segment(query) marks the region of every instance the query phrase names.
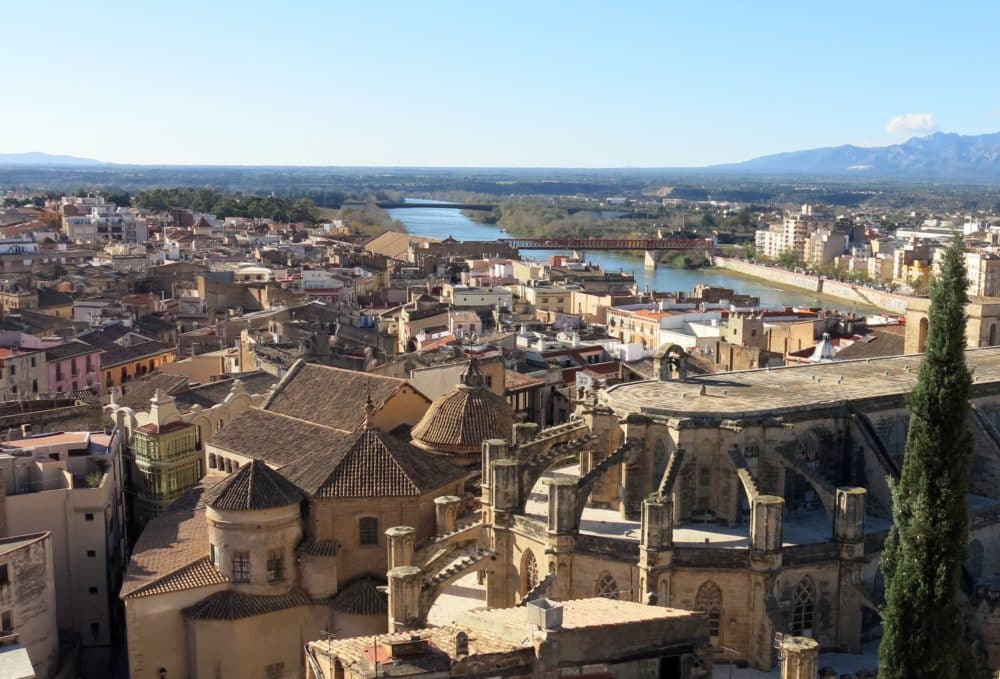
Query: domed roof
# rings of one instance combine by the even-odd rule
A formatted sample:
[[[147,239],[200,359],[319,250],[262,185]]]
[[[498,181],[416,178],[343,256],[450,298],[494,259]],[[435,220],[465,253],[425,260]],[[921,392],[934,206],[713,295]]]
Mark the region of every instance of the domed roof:
[[[459,386],[436,399],[412,431],[412,443],[426,450],[453,455],[476,455],[480,453],[483,441],[490,439],[510,440],[514,421],[513,410],[503,397],[495,394],[485,387],[485,380],[473,356]]]
[[[296,504],[302,500],[302,492],[292,483],[266,465],[262,460],[254,459],[251,463],[243,465],[239,470],[215,488],[208,503],[209,508],[224,510],[247,511],[270,509]]]

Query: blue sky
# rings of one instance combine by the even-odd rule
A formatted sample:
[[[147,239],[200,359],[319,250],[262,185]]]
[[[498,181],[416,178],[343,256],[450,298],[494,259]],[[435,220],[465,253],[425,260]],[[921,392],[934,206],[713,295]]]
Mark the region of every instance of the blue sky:
[[[0,100],[0,152],[42,151],[137,163],[621,167],[693,166],[741,160],[768,153],[844,143],[882,145],[934,130],[971,134],[1000,130],[999,41],[1000,3],[994,2],[635,2],[301,2],[297,1],[45,2],[6,2],[0,53],[6,76]]]

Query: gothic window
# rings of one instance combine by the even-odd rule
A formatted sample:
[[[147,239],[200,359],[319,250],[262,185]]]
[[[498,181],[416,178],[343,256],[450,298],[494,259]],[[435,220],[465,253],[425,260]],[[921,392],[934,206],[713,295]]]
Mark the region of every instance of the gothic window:
[[[664,441],[660,440],[655,443],[653,451],[652,468],[652,486],[654,491],[658,489],[660,485],[667,466],[668,460],[667,448]]]
[[[359,520],[359,545],[378,545],[378,519],[374,517],[364,517]]]
[[[536,560],[531,550],[526,550],[523,558],[522,571],[523,582],[525,593],[535,588],[539,582],[538,565]]]
[[[619,599],[619,591],[615,580],[611,574],[606,571],[602,571],[597,580],[595,587],[595,595],[612,599]]]
[[[799,636],[812,636],[813,632],[814,609],[816,594],[812,580],[807,575],[798,583],[793,594],[792,608],[791,634]]]
[[[712,581],[707,581],[699,589],[696,596],[695,608],[708,613],[710,628],[710,637],[718,638],[720,633],[720,629],[722,606],[722,593],[718,586]]]

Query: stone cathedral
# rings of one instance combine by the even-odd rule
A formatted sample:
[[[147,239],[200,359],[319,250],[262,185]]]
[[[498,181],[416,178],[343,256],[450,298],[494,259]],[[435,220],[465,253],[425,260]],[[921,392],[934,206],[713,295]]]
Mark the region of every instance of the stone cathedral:
[[[482,441],[482,512],[462,519],[459,497],[439,497],[435,503],[435,536],[418,541],[414,530],[402,524],[387,530],[389,626],[397,631],[422,625],[439,592],[460,577],[476,571],[484,578],[488,606],[505,607],[543,596],[557,600],[605,595],[650,604],[706,611],[710,622],[709,660],[744,662],[764,670],[775,666],[774,633],[813,636],[824,650],[858,651],[863,643],[880,635],[879,607],[884,594],[879,558],[890,524],[889,479],[899,475],[908,426],[905,396],[915,383],[921,356],[911,355],[615,385],[583,397],[571,422],[541,431],[530,425],[513,425],[511,437]],[[983,630],[994,626],[991,583],[1000,572],[1000,348],[969,349],[967,359],[974,376],[970,421],[976,448],[969,481],[970,535],[963,590],[968,602],[970,632],[995,666],[995,650]]]

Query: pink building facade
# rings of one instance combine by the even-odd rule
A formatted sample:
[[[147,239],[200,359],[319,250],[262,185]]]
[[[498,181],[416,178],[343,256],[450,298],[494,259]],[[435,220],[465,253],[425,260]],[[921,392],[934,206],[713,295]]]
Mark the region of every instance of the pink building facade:
[[[49,392],[53,394],[83,390],[94,385],[98,394],[104,393],[101,382],[100,359],[101,350],[78,340],[72,340],[63,344],[46,349],[46,357]]]

